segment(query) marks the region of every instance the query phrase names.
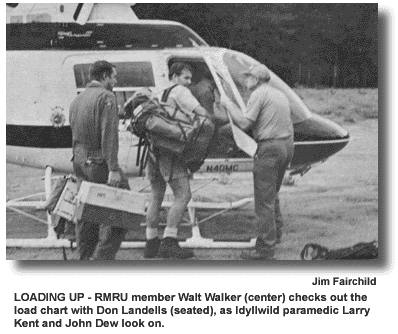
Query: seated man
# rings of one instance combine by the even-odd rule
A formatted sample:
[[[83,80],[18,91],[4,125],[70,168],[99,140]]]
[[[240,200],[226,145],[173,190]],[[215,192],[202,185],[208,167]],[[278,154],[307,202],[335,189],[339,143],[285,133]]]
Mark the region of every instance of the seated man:
[[[189,173],[185,162],[182,157],[159,149],[154,149],[155,162],[151,157],[148,161],[147,170],[147,175],[151,185],[151,196],[146,218],[146,236],[147,240],[144,253],[144,258],[153,258],[158,255],[163,258],[168,258],[185,259],[193,257],[194,253],[190,250],[181,248],[177,241],[178,228],[183,218],[184,213],[191,198],[191,193],[189,179]],[[193,118],[195,114],[206,116],[208,113],[198,102],[187,87],[191,84],[192,70],[190,66],[184,63],[175,63],[170,67],[169,78],[171,84],[176,85],[170,92],[164,107],[171,116],[177,109],[181,111],[179,116]],[[167,218],[167,222],[162,241],[158,237],[158,230],[160,211],[166,189],[167,182],[172,189],[174,196],[174,201],[169,211]]]
[[[210,118],[214,124],[220,126],[228,123],[228,117],[224,110],[220,110],[217,105],[220,99],[219,92],[213,79],[212,75],[210,71],[207,67],[204,67],[203,72],[203,76],[201,80],[197,83],[191,85],[190,89],[193,95],[198,101],[200,105],[204,107],[208,113]]]

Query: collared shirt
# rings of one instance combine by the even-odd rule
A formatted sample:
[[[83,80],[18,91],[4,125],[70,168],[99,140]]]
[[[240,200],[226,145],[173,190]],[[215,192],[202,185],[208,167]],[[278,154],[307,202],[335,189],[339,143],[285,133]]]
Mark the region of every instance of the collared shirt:
[[[249,99],[247,106],[247,111],[244,116],[248,119],[254,122],[253,129],[254,138],[257,142],[263,140],[285,138],[293,136],[293,126],[291,118],[289,102],[286,96],[280,91],[272,87],[267,84],[263,84],[254,90]]]
[[[69,118],[72,131],[73,143],[73,152],[76,159],[82,162],[91,157],[100,158],[105,160],[110,171],[115,171],[119,169],[118,162],[118,151],[119,147],[118,128],[119,121],[118,117],[116,99],[113,93],[107,90],[98,82],[92,81],[83,92],[76,97],[71,104]]]

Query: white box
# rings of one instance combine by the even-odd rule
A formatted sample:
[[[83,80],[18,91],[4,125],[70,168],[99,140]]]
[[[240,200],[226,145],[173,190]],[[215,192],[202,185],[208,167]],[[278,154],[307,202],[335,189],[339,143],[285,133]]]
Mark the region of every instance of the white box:
[[[56,205],[52,213],[52,214],[60,216],[70,221],[72,221],[74,217],[75,211],[75,201],[77,194],[77,180],[73,177],[69,177],[66,184]]]
[[[75,213],[76,220],[83,220],[95,223],[114,226],[129,229],[138,229],[141,223],[145,221],[145,217],[147,200],[147,196],[144,194],[123,189],[116,188],[105,185],[83,181],[77,197]]]

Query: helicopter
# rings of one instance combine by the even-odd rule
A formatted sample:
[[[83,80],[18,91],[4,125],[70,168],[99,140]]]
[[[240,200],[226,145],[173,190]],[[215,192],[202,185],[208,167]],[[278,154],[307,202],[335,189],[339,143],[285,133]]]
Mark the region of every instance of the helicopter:
[[[113,89],[119,109],[119,166],[130,176],[140,176],[140,167],[137,162],[138,139],[129,130],[129,121],[126,110],[131,99],[137,91],[144,89],[159,91],[170,85],[168,78],[169,69],[175,61],[188,63],[194,70],[192,78],[193,85],[202,79],[205,72],[210,72],[220,95],[232,101],[244,114],[249,96],[244,86],[243,72],[259,62],[246,54],[228,49],[211,46],[190,28],[178,22],[159,20],[140,20],[134,12],[134,4],[89,3],[48,4],[17,3],[7,4],[6,45],[6,162],[46,170],[45,188],[47,196],[51,190],[51,172],[72,173],[72,134],[69,122],[69,106],[75,96],[83,91],[90,80],[89,73],[90,65],[99,60],[105,60],[116,66],[118,74],[117,83]],[[270,85],[282,91],[289,100],[294,128],[294,155],[288,170],[290,176],[304,175],[313,166],[323,162],[345,147],[350,139],[349,133],[339,125],[311,112],[298,95],[270,69],[271,76]],[[233,124],[229,117],[230,131],[218,132],[215,145],[210,147],[207,158],[197,174],[207,175],[251,172],[256,144],[250,133],[245,133]],[[193,237],[185,242],[185,246],[215,247],[213,242],[201,237],[195,214],[195,208],[209,208],[208,203],[189,203],[188,210],[192,225]],[[51,227],[51,218],[48,217],[48,238],[41,241],[33,240],[7,240],[7,244],[21,246],[54,246],[64,245],[63,240],[57,240]],[[210,208],[219,208],[220,212],[249,203],[253,200],[248,198],[232,203],[212,204]],[[40,205],[40,201],[27,203],[16,200],[7,203],[7,207]],[[246,247],[254,244],[254,239],[249,243],[219,244],[220,247]],[[139,243],[132,247],[143,247]]]
[[[52,166],[55,171],[72,172],[71,156],[72,136],[68,123],[69,105],[75,96],[84,90],[89,80],[89,67],[94,62],[102,59],[116,65],[118,73],[118,82],[114,89],[119,108],[120,122],[119,132],[120,142],[119,160],[122,168],[130,175],[137,175],[139,169],[135,162],[137,151],[137,139],[128,130],[128,123],[123,112],[125,104],[134,93],[143,88],[157,90],[168,86],[168,72],[171,65],[178,61],[189,63],[194,70],[192,82],[198,82],[206,69],[211,71],[218,89],[245,112],[248,97],[244,85],[243,72],[259,62],[247,55],[236,51],[210,46],[199,36],[189,28],[177,22],[154,20],[139,20],[129,4],[7,4],[7,99],[6,152],[7,162],[38,168]],[[343,148],[349,141],[349,135],[347,131],[335,123],[311,112],[297,94],[272,71],[270,85],[279,89],[289,98],[294,129],[295,153],[289,169],[291,174],[304,173],[315,164],[322,162]],[[231,133],[222,136],[209,152],[208,159],[198,172],[210,173],[251,171],[252,159],[248,153],[238,147]]]

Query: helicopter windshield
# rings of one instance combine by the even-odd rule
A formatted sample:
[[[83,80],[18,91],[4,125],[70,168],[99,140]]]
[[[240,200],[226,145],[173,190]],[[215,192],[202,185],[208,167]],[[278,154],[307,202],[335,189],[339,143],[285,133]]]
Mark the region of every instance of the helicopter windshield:
[[[251,66],[260,64],[261,63],[248,56],[234,51],[225,51],[223,58],[224,62],[246,106],[251,93],[251,92],[246,89],[245,84],[245,77],[242,73],[248,70]],[[270,72],[272,73],[270,83],[271,86],[278,89],[284,93],[290,101],[291,113],[293,123],[298,123],[310,117],[311,113],[307,106],[303,102],[294,91],[275,74],[271,70]]]

